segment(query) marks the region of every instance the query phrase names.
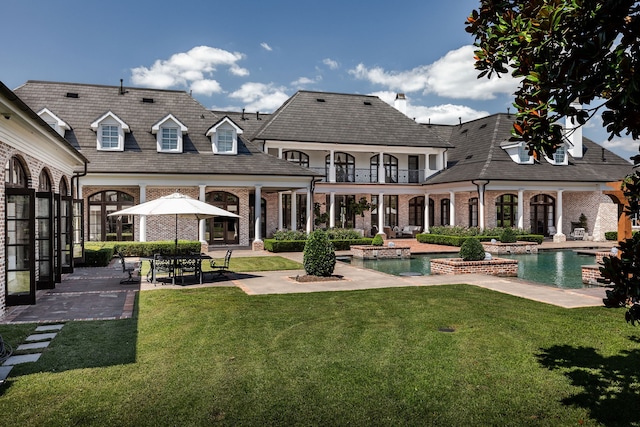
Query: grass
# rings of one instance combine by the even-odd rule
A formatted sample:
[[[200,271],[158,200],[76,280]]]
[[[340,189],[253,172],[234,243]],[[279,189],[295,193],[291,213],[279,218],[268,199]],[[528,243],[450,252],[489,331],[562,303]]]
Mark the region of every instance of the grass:
[[[640,386],[640,342],[636,330],[624,322],[621,311],[602,308],[563,309],[465,285],[286,295],[248,296],[234,287],[140,292],[135,318],[124,321],[68,322],[37,363],[17,366],[0,394],[0,414],[13,425],[93,425],[100,426],[211,425],[232,426],[277,425],[456,426],[460,425],[507,426],[640,425],[640,413],[637,409]],[[0,335],[18,337],[28,333],[25,325],[0,325]],[[452,328],[454,332],[441,332],[440,328]]]

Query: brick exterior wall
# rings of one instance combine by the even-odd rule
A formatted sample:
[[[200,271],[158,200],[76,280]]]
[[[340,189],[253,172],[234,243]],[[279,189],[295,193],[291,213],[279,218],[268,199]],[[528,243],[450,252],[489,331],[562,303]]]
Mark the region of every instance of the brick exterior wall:
[[[50,167],[42,161],[31,156],[19,152],[12,147],[0,140],[0,161],[3,166],[14,156],[20,160],[25,169],[27,177],[27,187],[31,189],[38,190],[40,176],[43,171],[48,175],[51,181],[53,192],[58,192],[62,181],[66,183],[68,189],[71,190],[71,176],[65,175],[64,171]],[[6,195],[3,185],[0,194],[0,303],[0,318],[6,313],[6,250],[5,246],[6,240],[6,218],[5,214]],[[37,281],[39,277],[38,263],[36,262],[35,280]],[[33,256],[38,253],[38,243],[36,239]],[[37,220],[36,220],[34,233],[37,236],[39,232]]]
[[[521,254],[538,253],[538,243],[526,242],[504,243],[499,242],[493,243],[481,242],[486,252],[493,254]]]
[[[392,247],[386,246],[359,246],[350,246],[351,253],[354,258],[369,259],[409,259],[411,256],[410,247],[406,246],[396,246]]]
[[[445,274],[449,275],[454,274],[481,274],[506,277],[516,277],[518,270],[518,260],[498,258],[487,261],[464,261],[460,258],[453,258],[451,259],[432,259],[430,262],[431,274]]]

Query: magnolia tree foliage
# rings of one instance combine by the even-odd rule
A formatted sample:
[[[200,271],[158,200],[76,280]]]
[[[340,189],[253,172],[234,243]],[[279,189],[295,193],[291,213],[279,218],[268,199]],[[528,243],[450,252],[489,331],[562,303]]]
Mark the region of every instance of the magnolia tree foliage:
[[[563,127],[558,122],[565,116],[581,126],[599,111],[610,139],[623,133],[638,140],[640,129],[640,2],[629,0],[535,0],[503,1],[481,0],[479,8],[468,17],[466,30],[476,37],[476,69],[480,70],[479,77],[510,73],[521,82],[515,95],[516,118],[512,132],[513,139],[526,142],[530,151],[551,155],[564,140]],[[626,319],[635,324],[640,318],[640,234],[621,242],[619,257],[605,257],[601,273],[612,288],[604,302],[609,306],[627,306]],[[640,213],[640,173],[636,172],[624,179],[623,190],[629,203],[628,214]],[[571,104],[575,101],[587,107],[578,110]],[[640,154],[632,157],[637,166],[640,162]]]
[[[637,139],[640,127],[640,43],[639,2],[630,0],[527,0],[513,1],[481,0],[479,9],[472,11],[467,21],[466,31],[476,37],[476,66],[480,77],[510,73],[521,82],[515,96],[516,118],[512,133],[515,139],[526,141],[530,150],[551,155],[563,141],[563,126],[557,123],[561,117],[569,117],[581,125],[599,110],[610,139],[625,133]],[[574,101],[591,106],[582,110],[571,105]]]

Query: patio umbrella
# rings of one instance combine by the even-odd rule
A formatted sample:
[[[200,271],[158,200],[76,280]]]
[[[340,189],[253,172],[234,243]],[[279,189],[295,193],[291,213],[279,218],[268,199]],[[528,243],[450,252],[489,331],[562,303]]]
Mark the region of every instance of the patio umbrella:
[[[191,219],[200,220],[219,216],[239,218],[238,215],[180,193],[177,192],[172,194],[118,211],[109,214],[109,216],[138,215],[171,215],[175,216],[175,227],[176,233],[175,242],[177,253],[178,235],[178,218]]]

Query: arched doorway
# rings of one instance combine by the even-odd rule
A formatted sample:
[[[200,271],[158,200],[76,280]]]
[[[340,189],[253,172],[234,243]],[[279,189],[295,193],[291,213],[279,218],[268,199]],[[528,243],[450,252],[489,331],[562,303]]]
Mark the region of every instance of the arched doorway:
[[[18,157],[12,157],[5,165],[5,250],[6,257],[5,268],[5,294],[7,306],[31,304],[35,304],[36,294],[35,267],[35,210],[35,191],[28,188],[28,179],[27,170]]]
[[[531,221],[530,225],[532,234],[541,234],[547,236],[549,235],[549,227],[555,226],[555,199],[548,195],[540,194],[531,198],[530,203],[530,215]]]
[[[54,260],[54,228],[53,189],[52,181],[47,170],[43,169],[40,174],[39,179],[38,191],[36,194],[36,211],[37,233],[36,237],[37,255],[36,259],[38,275],[36,285],[37,289],[51,289],[55,287]]]
[[[238,218],[222,217],[215,217],[206,220],[205,234],[205,238],[210,245],[218,245],[239,244],[239,222]],[[239,214],[239,201],[238,197],[230,193],[221,191],[207,193],[206,198],[206,202],[235,214]]]

